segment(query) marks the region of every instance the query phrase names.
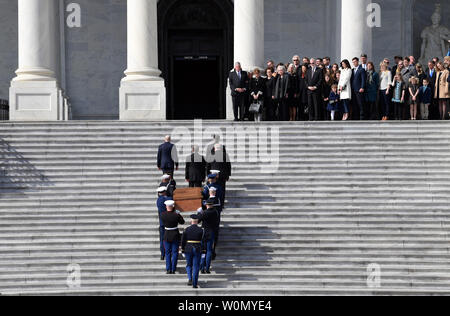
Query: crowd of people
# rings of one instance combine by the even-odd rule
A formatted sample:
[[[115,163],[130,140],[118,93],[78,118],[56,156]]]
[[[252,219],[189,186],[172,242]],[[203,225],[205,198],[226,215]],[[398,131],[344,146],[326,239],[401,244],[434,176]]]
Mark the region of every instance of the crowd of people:
[[[425,65],[416,62],[415,56],[395,57],[393,63],[387,58],[377,65],[368,60],[366,53],[359,57],[332,64],[330,58],[313,58],[294,56],[292,62],[275,64],[273,60],[268,61],[264,74],[258,67],[251,72],[244,71],[238,61],[229,76],[235,121],[253,120],[258,121],[288,121],[351,120],[443,120],[449,118],[448,105],[450,97],[450,78],[449,73],[450,55],[441,60],[436,57]]]
[[[166,135],[164,143],[158,148],[157,166],[163,173],[157,192],[158,193],[157,206],[160,225],[159,229],[160,241],[161,260],[166,262],[166,274],[176,274],[180,249],[183,256],[186,260],[186,270],[188,278],[188,285],[198,289],[199,274],[210,274],[212,261],[216,259],[216,249],[219,239],[221,215],[225,205],[226,185],[231,175],[231,163],[225,147],[220,142],[220,138],[215,136],[212,143],[207,149],[207,157],[200,155],[198,146],[192,146],[192,154],[186,157],[186,164],[185,179],[191,188],[202,188],[202,206],[195,214],[191,215],[191,226],[187,227],[181,235],[178,225],[185,225],[185,220],[180,212],[176,208],[176,203],[174,199],[174,194],[177,188],[177,184],[174,178],[174,172],[179,170],[178,156],[176,146],[171,143],[171,137]]]

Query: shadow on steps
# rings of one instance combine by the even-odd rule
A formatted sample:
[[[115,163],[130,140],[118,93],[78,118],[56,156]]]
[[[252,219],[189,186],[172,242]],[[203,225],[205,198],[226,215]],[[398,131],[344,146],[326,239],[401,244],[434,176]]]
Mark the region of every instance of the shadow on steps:
[[[45,186],[54,186],[46,175],[40,171],[8,142],[1,138],[0,139],[0,194],[15,193],[36,189]]]

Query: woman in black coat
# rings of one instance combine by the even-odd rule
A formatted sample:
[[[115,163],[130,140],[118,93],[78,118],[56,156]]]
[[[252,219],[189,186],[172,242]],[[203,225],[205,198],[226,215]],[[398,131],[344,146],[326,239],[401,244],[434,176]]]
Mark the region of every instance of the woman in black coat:
[[[308,65],[304,64],[305,65],[302,65],[300,70],[298,74],[299,90],[299,107],[298,112],[299,120],[305,120],[306,116],[305,110],[308,109],[308,92],[306,80],[306,76],[308,68]]]
[[[277,74],[276,80],[274,83],[272,97],[274,101],[275,107],[278,111],[278,119],[281,121],[289,121],[289,116],[288,89],[290,85],[290,77],[288,73],[286,73],[286,68],[280,65],[277,69]]]
[[[297,72],[293,64],[292,63],[289,67],[288,72],[290,76],[288,91],[289,116],[289,121],[296,121],[297,119],[298,96],[299,94],[299,80]]]
[[[251,78],[250,83],[250,88],[249,92],[250,96],[250,107],[252,104],[259,103],[261,105],[258,113],[252,113],[256,122],[260,122],[262,119],[262,115],[264,107],[264,101],[265,89],[266,85],[265,84],[265,80],[261,75],[260,70],[256,68],[253,73],[255,75]]]
[[[267,70],[266,68],[266,75],[267,77],[265,81],[264,107],[265,113],[265,120],[268,121],[274,121],[275,119],[275,114],[274,105],[272,97],[272,94],[274,86],[275,79],[274,74],[272,68],[268,68]]]

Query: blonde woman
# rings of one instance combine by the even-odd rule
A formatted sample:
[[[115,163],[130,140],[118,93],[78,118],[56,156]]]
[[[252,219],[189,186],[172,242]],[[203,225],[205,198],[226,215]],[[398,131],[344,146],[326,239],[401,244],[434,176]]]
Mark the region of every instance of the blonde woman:
[[[440,120],[444,120],[447,113],[447,103],[450,98],[449,85],[448,79],[449,75],[449,70],[445,69],[443,62],[439,61],[437,64],[437,76],[435,88],[435,98],[439,101],[439,106]]]
[[[382,120],[385,121],[389,119],[390,113],[390,107],[391,103],[390,98],[390,87],[392,80],[392,72],[388,70],[388,65],[383,61],[380,65],[380,79],[379,98],[383,115]]]

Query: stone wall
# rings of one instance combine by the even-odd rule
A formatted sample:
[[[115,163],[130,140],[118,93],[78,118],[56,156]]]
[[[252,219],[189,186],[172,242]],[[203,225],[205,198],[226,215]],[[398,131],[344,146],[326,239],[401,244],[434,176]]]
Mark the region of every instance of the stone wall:
[[[74,119],[119,119],[119,91],[120,81],[126,68],[127,33],[126,12],[126,0],[77,0],[82,9],[82,28],[66,28],[66,72],[67,90],[73,109]],[[65,0],[67,5],[72,0]]]

